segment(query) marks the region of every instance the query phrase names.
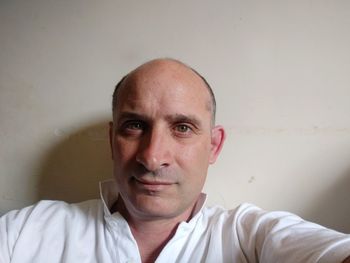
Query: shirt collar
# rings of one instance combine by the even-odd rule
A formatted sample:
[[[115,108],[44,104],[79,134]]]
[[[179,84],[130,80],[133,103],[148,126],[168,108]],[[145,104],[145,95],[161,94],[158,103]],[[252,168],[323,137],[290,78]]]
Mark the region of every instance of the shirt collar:
[[[110,210],[113,204],[117,201],[119,193],[119,189],[117,184],[115,180],[105,180],[107,181],[102,181],[99,183],[100,193],[100,197],[103,204],[104,209],[104,213],[106,216],[110,216],[111,214]]]

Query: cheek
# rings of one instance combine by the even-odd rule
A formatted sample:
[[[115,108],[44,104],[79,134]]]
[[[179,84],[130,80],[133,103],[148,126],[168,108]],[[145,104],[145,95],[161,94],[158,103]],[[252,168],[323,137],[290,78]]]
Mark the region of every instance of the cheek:
[[[125,166],[127,162],[135,156],[137,147],[134,143],[131,143],[121,138],[119,138],[117,137],[114,143],[115,161],[116,164],[120,166]]]
[[[210,146],[207,142],[204,142],[200,143],[194,144],[190,146],[185,146],[180,149],[178,159],[179,157],[179,162],[181,167],[185,169],[189,170],[190,171],[200,178],[201,176],[198,175],[198,173],[204,173],[205,175],[209,164],[210,150]]]
[[[181,170],[182,176],[180,184],[180,188],[183,196],[186,196],[186,200],[194,200],[202,190],[204,185],[207,174],[209,158],[209,152],[208,148],[203,145],[200,147],[196,147],[186,148],[179,156],[178,164]]]
[[[124,140],[117,137],[116,138],[113,145],[114,149],[114,157],[113,161],[114,171],[114,176],[117,181],[118,184],[123,187],[120,188],[120,192],[122,192],[126,191],[127,187],[127,179],[129,175],[129,172],[131,169],[135,154],[135,146]]]

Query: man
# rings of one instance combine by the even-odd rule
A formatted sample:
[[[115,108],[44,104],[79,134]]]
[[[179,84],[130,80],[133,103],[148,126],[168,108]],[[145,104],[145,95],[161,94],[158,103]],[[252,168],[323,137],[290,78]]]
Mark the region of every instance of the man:
[[[208,84],[197,72],[180,62],[169,59],[157,59],[142,65],[124,77],[117,86],[113,98],[113,121],[110,125],[110,139],[114,169],[114,181],[101,183],[101,200],[93,200],[71,205],[61,202],[43,201],[34,206],[11,212],[0,219],[0,262],[269,262],[349,262],[344,260],[350,253],[350,236],[339,233],[305,221],[294,215],[283,212],[266,212],[246,203],[233,210],[228,211],[218,207],[209,208],[203,207],[205,196],[201,191],[205,181],[208,165],[214,163],[223,145],[225,134],[223,126],[215,126],[215,99]]]

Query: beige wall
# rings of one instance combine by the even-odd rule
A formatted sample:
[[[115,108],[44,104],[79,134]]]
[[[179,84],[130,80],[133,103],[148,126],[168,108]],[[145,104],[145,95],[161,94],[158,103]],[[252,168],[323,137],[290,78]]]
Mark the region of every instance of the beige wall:
[[[163,56],[178,58],[190,64],[206,76],[216,92],[218,103],[218,121],[227,127],[228,138],[221,157],[216,165],[211,168],[206,186],[210,204],[219,203],[231,209],[242,202],[252,202],[264,208],[289,210],[309,219],[350,233],[350,28],[350,1],[164,1],[94,1],[0,0],[0,213],[28,205],[42,198],[50,198],[77,201],[97,196],[97,181],[111,176],[111,167],[106,129],[110,114],[110,106],[113,87],[122,75],[137,65],[151,58]]]

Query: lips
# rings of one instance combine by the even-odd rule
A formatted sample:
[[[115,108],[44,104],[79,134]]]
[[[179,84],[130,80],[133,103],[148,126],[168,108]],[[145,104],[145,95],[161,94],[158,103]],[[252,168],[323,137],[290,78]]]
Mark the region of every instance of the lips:
[[[164,190],[170,186],[174,184],[173,182],[161,180],[151,180],[143,178],[139,178],[133,177],[133,181],[135,182],[135,185],[143,190],[145,190],[153,192],[158,192]]]
[[[168,181],[156,180],[152,180],[141,178],[132,177],[136,180],[134,181],[138,181],[136,182],[147,185],[170,185],[175,183]]]

